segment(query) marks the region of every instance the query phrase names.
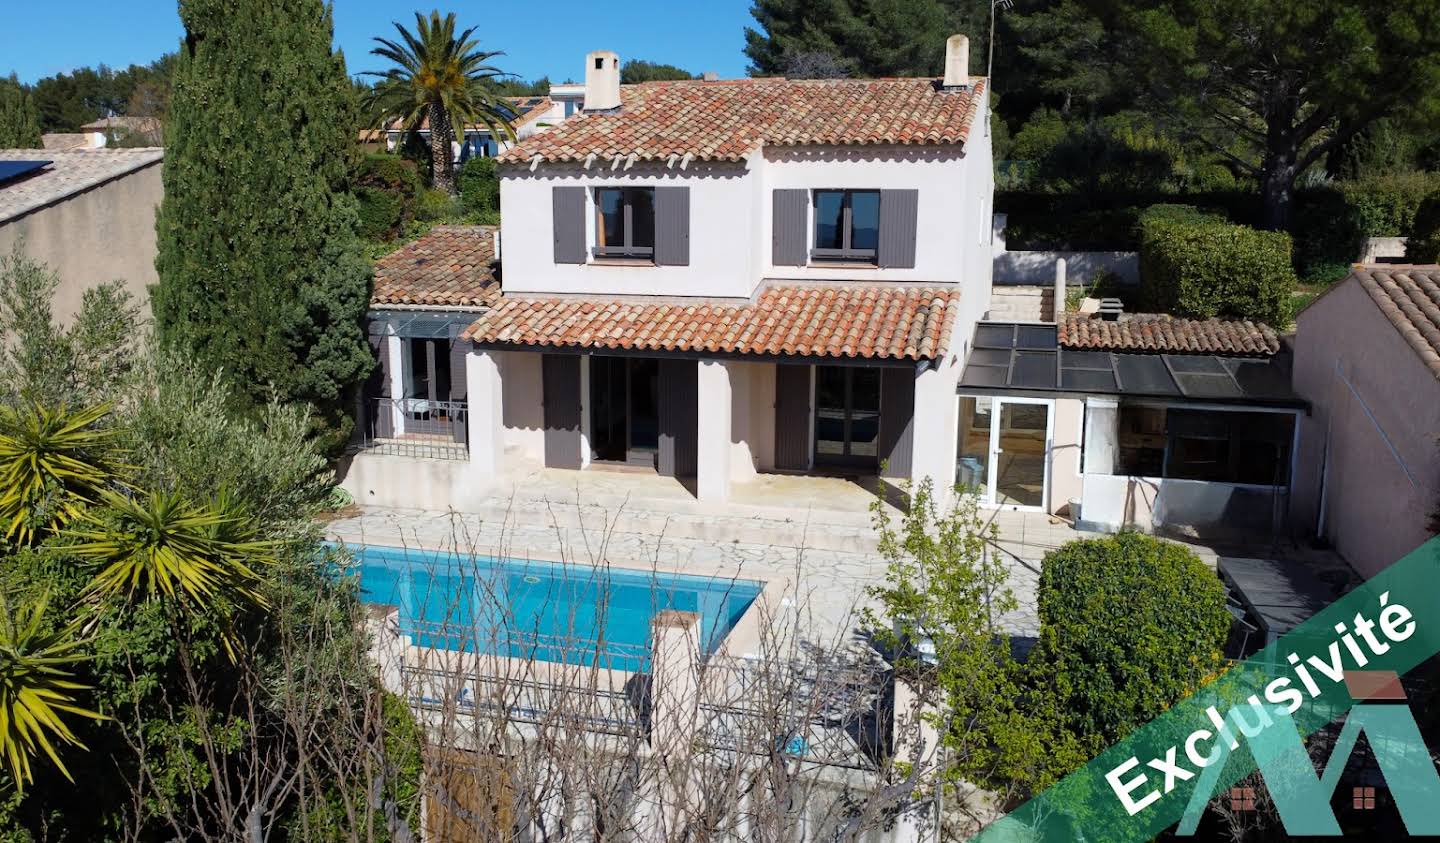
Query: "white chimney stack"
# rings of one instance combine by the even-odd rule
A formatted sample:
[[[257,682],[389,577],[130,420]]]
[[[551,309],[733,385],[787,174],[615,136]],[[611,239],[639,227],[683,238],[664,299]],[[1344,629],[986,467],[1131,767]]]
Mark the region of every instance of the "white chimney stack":
[[[620,95],[620,63],[618,54],[612,51],[601,51],[590,52],[586,58],[585,90],[583,107],[585,111],[604,111],[619,108],[621,104]]]
[[[969,38],[961,33],[949,37],[946,42],[945,72],[942,87],[947,89],[968,87],[970,83],[969,68]]]

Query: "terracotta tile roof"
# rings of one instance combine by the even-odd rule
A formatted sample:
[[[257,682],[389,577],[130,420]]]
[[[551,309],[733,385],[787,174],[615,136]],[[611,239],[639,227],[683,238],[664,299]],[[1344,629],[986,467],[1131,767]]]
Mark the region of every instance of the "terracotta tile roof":
[[[549,97],[537,95],[520,97],[504,97],[503,99],[509,102],[516,116],[512,121],[512,127],[517,130],[547,113],[553,104]],[[397,119],[390,122],[385,127],[385,131],[399,131],[404,129],[403,121]],[[429,131],[429,120],[428,115],[423,116],[417,130],[422,131]],[[488,131],[488,127],[481,124],[469,124],[466,129],[473,131]]]
[[[1268,326],[1246,320],[1198,320],[1182,319],[1162,314],[1125,314],[1117,321],[1108,321],[1089,314],[1066,313],[1058,325],[1060,346],[1078,349],[1231,355],[1271,356],[1280,350],[1278,334]]]
[[[89,133],[44,133],[42,137],[42,144],[44,149],[61,151],[66,150],[90,148],[91,142],[91,137]]]
[[[1376,305],[1433,373],[1440,379],[1440,266],[1370,266],[1356,268],[1351,274],[1367,292]]]
[[[426,235],[383,257],[376,262],[372,305],[403,305],[460,308],[474,308],[491,305],[500,294],[500,284],[495,273],[494,242],[496,226],[435,226]]]
[[[738,161],[761,144],[783,146],[895,144],[963,144],[984,96],[984,80],[978,80],[970,91],[941,92],[934,79],[806,80],[764,79],[656,82],[621,86],[622,107],[616,112],[582,114],[541,135],[528,139],[498,158],[502,162],[526,162],[537,156],[546,161],[581,161],[593,153],[602,158],[636,155],[637,160],[661,160],[688,155],[701,160]]]
[[[663,302],[608,299],[502,299],[464,334],[476,342],[530,346],[834,357],[925,360],[944,356],[959,305],[959,290],[897,286],[780,285],[764,288],[754,301],[738,304],[718,302]]]

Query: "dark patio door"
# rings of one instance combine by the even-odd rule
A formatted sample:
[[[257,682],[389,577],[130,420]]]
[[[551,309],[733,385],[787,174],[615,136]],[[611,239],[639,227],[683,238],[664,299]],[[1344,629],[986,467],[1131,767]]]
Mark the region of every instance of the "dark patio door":
[[[592,356],[590,360],[590,397],[592,458],[599,461],[654,465],[656,453],[659,447],[658,361],[654,359]]]
[[[815,458],[817,463],[872,468],[878,466],[880,415],[880,370],[876,368],[819,366],[816,370],[815,429]]]

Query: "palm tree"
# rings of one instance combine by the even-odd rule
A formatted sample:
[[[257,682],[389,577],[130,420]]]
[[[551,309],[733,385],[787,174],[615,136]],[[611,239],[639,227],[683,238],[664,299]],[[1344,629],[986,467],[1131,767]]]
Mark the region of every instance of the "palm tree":
[[[32,545],[40,531],[52,532],[77,519],[88,502],[93,501],[101,491],[116,482],[116,466],[110,462],[113,436],[99,424],[110,412],[105,404],[76,411],[28,402],[19,409],[0,405],[0,538]]]
[[[67,723],[66,716],[103,720],[104,716],[79,706],[74,694],[88,687],[74,680],[73,665],[85,660],[83,649],[88,643],[73,625],[57,629],[48,628],[44,619],[49,598],[43,596],[12,613],[7,600],[0,594],[0,756],[17,788],[33,779],[31,760],[43,752],[67,778],[71,777],[57,753],[56,742],[84,748]]]
[[[416,30],[414,34],[395,21],[399,41],[376,37],[379,46],[371,52],[397,65],[385,71],[368,71],[366,75],[380,77],[368,101],[378,127],[398,119],[410,133],[417,130],[428,117],[434,187],[454,193],[452,143],[456,126],[484,125],[494,137],[515,138],[506,104],[488,83],[506,74],[487,63],[503,53],[480,51],[473,26],[456,36],[456,18],[453,12],[442,18],[437,10],[427,18],[416,11]]]

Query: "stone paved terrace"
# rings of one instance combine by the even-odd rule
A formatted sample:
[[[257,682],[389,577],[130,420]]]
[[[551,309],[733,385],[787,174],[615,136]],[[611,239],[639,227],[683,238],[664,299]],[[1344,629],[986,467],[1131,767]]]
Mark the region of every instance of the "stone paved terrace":
[[[885,566],[877,551],[870,507],[875,490],[846,479],[767,475],[734,486],[731,503],[702,505],[680,481],[651,474],[603,471],[572,471],[536,467],[517,472],[494,491],[477,511],[465,513],[369,508],[330,524],[331,537],[353,545],[384,545],[590,564],[605,561],[614,566],[762,580],[786,579],[816,638],[828,645],[854,632],[854,609],[864,602],[864,589],[883,580]],[[998,554],[1010,570],[1009,584],[1020,607],[1001,621],[1010,635],[1031,639],[1039,631],[1034,605],[1041,561],[1046,553],[1083,534],[1063,520],[1035,512],[987,511],[983,515],[999,528]],[[1213,567],[1217,554],[1260,556],[1272,549],[1250,545],[1240,554],[1234,545],[1212,547],[1192,542],[1191,546]],[[1335,567],[1335,557],[1312,553],[1306,562]]]

